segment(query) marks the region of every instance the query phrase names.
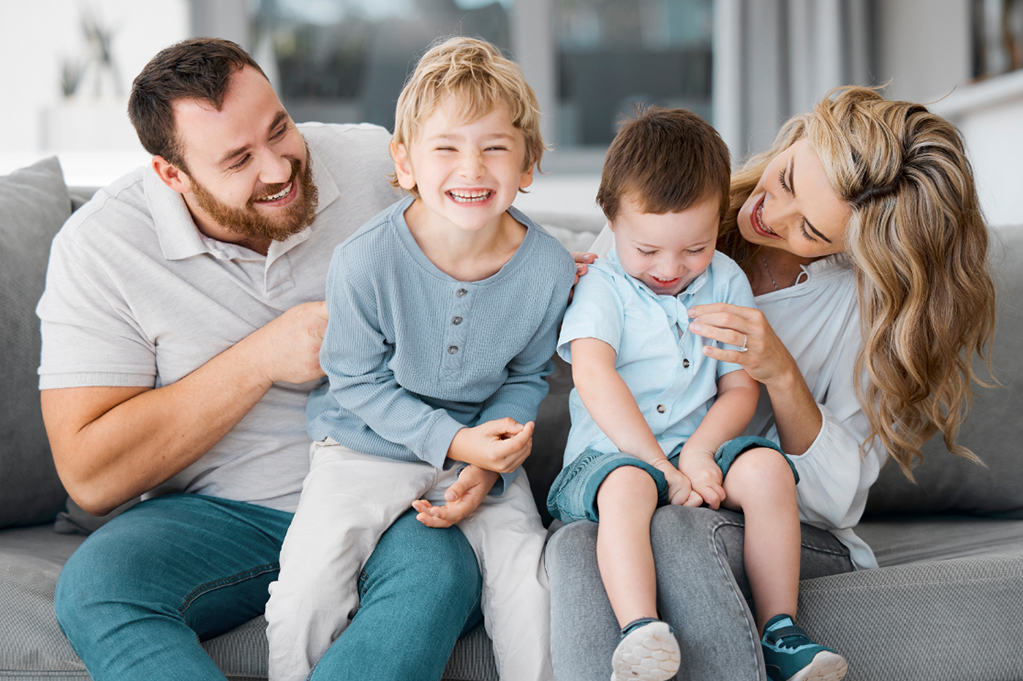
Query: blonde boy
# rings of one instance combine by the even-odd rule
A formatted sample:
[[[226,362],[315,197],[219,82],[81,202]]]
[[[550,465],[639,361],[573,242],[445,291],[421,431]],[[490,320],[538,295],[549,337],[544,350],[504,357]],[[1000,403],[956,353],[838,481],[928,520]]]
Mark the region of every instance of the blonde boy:
[[[753,308],[753,295],[744,272],[715,248],[719,223],[729,197],[729,157],[727,148],[712,127],[690,111],[651,109],[622,127],[608,151],[597,198],[615,235],[615,248],[581,279],[563,323],[557,350],[572,366],[575,389],[570,398],[572,421],[563,470],[553,485],[547,502],[552,514],[566,523],[582,519],[598,522],[597,559],[603,583],[621,630],[621,640],[610,661],[612,681],[659,681],[673,677],[680,666],[680,650],[671,627],[658,619],[655,568],[648,527],[656,507],[667,504],[720,506],[745,512],[745,564],[755,602],[758,625],[765,634],[763,649],[772,679],[841,678],[812,675],[845,668],[841,657],[796,635],[790,616],[795,614],[799,569],[800,532],[795,490],[796,472],[775,444],[763,438],[740,437],[755,412],[760,385],[736,364],[713,360],[704,354],[704,341],[688,329],[690,306],[722,302]],[[745,352],[746,338],[737,339],[731,350]],[[775,645],[780,636],[800,645]]]
[[[358,607],[357,575],[382,533],[412,505],[427,527],[459,526],[477,553],[483,579],[482,608],[501,677],[512,681],[553,678],[549,657],[549,594],[541,560],[545,535],[521,463],[529,454],[536,409],[546,393],[557,329],[575,274],[575,262],[557,241],[511,206],[519,190],[528,186],[543,151],[536,100],[518,68],[485,42],[455,37],[425,53],[398,101],[391,153],[395,163],[395,182],[411,194],[376,217],[335,250],[327,282],[329,322],[319,359],[329,381],[309,398],[306,428],[313,439],[310,469],[297,512],[282,549],[280,575],[267,606],[271,680],[304,679]]]

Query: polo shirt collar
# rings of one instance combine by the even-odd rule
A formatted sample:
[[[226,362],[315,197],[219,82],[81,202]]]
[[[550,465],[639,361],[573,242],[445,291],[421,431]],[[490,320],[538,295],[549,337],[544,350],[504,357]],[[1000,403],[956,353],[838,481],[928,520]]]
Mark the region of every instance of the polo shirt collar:
[[[163,255],[168,260],[181,260],[203,254],[211,254],[221,258],[226,252],[240,256],[242,251],[252,253],[248,249],[210,239],[201,233],[196,226],[181,194],[168,187],[159,177],[151,165],[144,170],[144,189]],[[318,189],[318,202],[315,212],[317,216],[329,205],[339,198],[340,192],[333,178],[317,154],[310,148],[309,153],[312,166],[313,182]],[[274,259],[296,245],[307,240],[318,227],[315,219],[311,226],[281,242],[275,242],[271,244],[268,256]],[[213,244],[219,244],[220,253],[215,253]]]

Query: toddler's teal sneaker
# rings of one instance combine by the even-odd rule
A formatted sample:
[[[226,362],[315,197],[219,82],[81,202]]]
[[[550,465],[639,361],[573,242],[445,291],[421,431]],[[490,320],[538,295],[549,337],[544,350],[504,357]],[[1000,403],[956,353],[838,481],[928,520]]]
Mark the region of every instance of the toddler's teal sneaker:
[[[622,638],[613,655],[611,681],[663,681],[674,677],[680,665],[680,650],[672,629],[667,623],[651,618],[644,618],[630,623],[622,631]]]
[[[844,658],[828,648],[815,644],[800,627],[796,626],[790,616],[782,614],[772,618],[765,627],[765,633],[761,641],[768,678],[774,681],[838,681],[846,676],[847,663]]]

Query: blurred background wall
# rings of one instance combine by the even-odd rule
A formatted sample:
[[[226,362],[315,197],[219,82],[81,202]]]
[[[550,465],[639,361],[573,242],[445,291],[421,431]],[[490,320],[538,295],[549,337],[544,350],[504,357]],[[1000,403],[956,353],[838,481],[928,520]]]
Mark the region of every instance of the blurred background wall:
[[[1023,0],[37,0],[33,3],[2,0],[4,20],[0,25],[0,130],[0,174],[49,154],[59,154],[69,184],[101,185],[147,160],[123,112],[132,78],[156,51],[187,36],[212,35],[233,39],[250,51],[271,78],[294,119],[333,122],[369,121],[391,128],[395,99],[417,58],[436,38],[459,34],[485,37],[518,62],[537,93],[544,113],[544,136],[555,149],[543,159],[545,174],[520,206],[586,214],[595,224],[601,217],[593,202],[601,161],[620,117],[641,103],[690,108],[712,122],[728,143],[736,162],[767,147],[787,116],[807,110],[836,85],[888,83],[887,96],[924,102],[961,126],[973,160],[986,216],[992,224],[1023,224]]]

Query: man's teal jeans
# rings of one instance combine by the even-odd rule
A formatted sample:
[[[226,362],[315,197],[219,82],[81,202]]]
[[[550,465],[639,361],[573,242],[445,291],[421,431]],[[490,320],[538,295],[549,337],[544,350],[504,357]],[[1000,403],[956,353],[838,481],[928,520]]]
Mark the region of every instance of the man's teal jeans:
[[[134,679],[222,680],[226,678],[198,643],[227,632],[264,612],[268,584],[277,578],[279,551],[293,514],[249,504],[193,494],[175,494],[139,503],[92,534],[66,563],[56,586],[55,607],[60,626],[95,681]],[[457,528],[441,530],[424,527],[409,511],[384,534],[360,577],[361,605],[350,626],[321,659],[310,677],[315,680],[439,681],[458,636],[479,622],[481,578],[472,548]]]

